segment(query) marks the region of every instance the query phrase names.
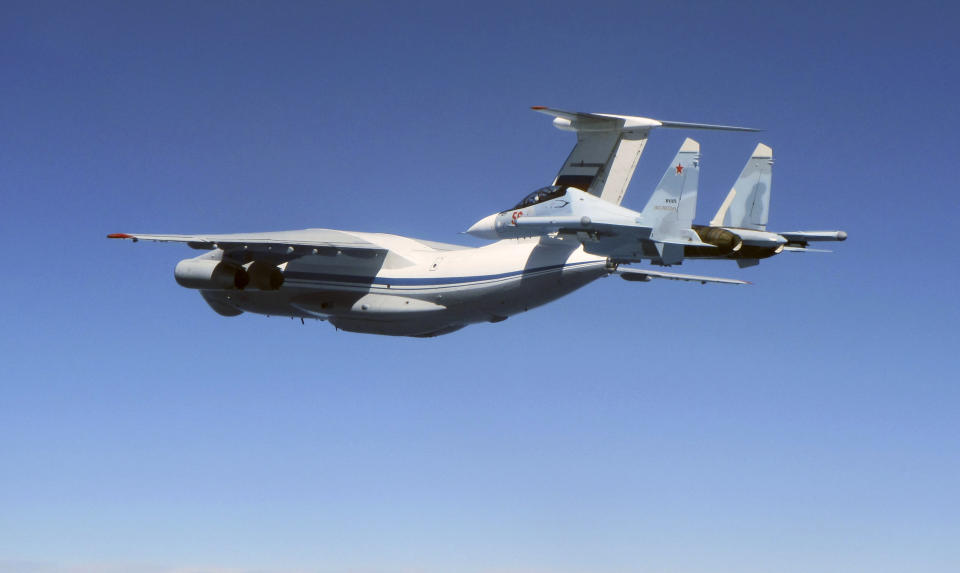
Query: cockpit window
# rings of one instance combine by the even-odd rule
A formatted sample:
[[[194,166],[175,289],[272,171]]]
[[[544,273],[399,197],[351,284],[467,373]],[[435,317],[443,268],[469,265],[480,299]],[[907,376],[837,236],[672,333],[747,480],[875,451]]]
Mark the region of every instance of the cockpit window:
[[[557,185],[540,188],[526,196],[523,200],[513,207],[513,209],[520,209],[544,202],[548,200],[563,196],[566,192],[567,186],[558,186]]]

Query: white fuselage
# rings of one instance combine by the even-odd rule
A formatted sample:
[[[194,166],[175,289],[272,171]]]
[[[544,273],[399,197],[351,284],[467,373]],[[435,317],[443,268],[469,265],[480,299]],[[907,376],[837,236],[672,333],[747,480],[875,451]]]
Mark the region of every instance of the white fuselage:
[[[473,323],[501,321],[510,316],[559,298],[609,273],[606,258],[585,253],[578,241],[545,238],[509,239],[477,248],[442,244],[385,234],[350,232],[357,238],[382,247],[387,252],[381,256],[359,256],[347,253],[313,254],[292,259],[282,265],[283,285],[277,290],[202,290],[203,297],[221,314],[237,314],[241,311],[270,315],[323,319],[344,330],[402,336],[433,336],[453,331]]]

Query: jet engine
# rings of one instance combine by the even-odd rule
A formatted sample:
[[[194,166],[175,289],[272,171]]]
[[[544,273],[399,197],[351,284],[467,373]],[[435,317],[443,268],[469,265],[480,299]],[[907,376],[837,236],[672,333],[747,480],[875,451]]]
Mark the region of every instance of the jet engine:
[[[734,257],[734,254],[727,258],[742,259],[761,259],[770,257],[782,252],[787,242],[785,238],[776,233],[751,229],[740,229],[730,229],[730,231],[740,238],[743,244]]]
[[[244,289],[250,281],[248,273],[241,267],[217,260],[209,259],[195,259],[182,260],[178,263],[174,273],[176,282],[185,288],[200,289]]]
[[[284,281],[283,274],[277,266],[263,261],[255,261],[245,266],[246,272],[249,278],[249,286],[261,290],[278,290]]]
[[[785,246],[784,244],[769,246],[765,246],[751,245],[747,244],[738,252],[737,252],[735,257],[731,257],[729,258],[746,259],[761,259],[770,257],[780,253],[784,250]]]
[[[712,257],[728,255],[739,252],[743,246],[743,241],[738,235],[725,229],[718,227],[710,227],[694,225],[693,229],[697,234],[702,242],[713,245],[717,248],[699,247],[693,247],[689,246],[684,248],[684,255],[687,257],[694,257],[703,256]]]

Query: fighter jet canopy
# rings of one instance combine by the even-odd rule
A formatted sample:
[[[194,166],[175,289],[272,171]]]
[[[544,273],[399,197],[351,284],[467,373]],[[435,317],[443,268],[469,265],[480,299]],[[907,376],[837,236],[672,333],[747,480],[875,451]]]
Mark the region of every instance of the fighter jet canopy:
[[[552,185],[537,189],[529,194],[510,210],[520,209],[532,206],[546,201],[552,199],[564,196],[566,194],[568,187],[560,185]]]

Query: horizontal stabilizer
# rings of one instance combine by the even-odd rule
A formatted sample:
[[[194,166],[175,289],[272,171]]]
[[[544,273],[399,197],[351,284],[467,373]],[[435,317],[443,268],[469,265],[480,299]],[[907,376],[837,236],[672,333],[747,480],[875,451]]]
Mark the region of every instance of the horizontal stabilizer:
[[[559,129],[584,132],[603,131],[647,131],[652,128],[661,126],[661,122],[648,118],[633,116],[591,113],[569,111],[533,105],[532,110],[557,118],[553,124]]]
[[[738,132],[759,132],[763,130],[754,128],[735,126],[731,126],[707,124],[683,122],[665,121],[659,121],[660,126],[670,128],[700,129],[709,130],[735,131]]]
[[[685,274],[674,273],[645,269],[623,268],[618,268],[615,272],[621,276],[624,280],[639,282],[646,282],[654,278],[694,282],[699,282],[702,284],[711,283],[747,285],[752,283],[741,280]]]
[[[532,106],[534,110],[566,121],[562,123],[554,123],[558,128],[576,130],[612,130],[619,129],[624,131],[633,130],[647,130],[656,127],[715,130],[745,132],[758,132],[762,130],[747,127],[658,120],[644,117],[621,115],[578,112],[562,110],[543,106]]]

